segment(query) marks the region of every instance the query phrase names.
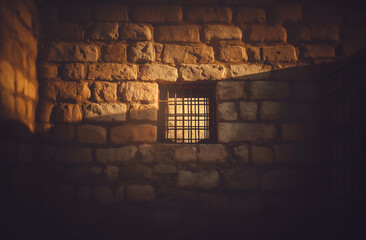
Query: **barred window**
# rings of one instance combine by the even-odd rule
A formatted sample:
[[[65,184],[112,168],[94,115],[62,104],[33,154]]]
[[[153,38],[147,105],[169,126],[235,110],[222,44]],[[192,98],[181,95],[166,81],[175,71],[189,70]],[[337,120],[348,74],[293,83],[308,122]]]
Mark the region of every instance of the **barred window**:
[[[160,92],[159,101],[159,138],[160,142],[175,143],[212,143],[216,141],[216,134],[215,127],[216,123],[215,114],[215,85],[199,84],[169,84],[171,85],[161,84],[159,87]]]

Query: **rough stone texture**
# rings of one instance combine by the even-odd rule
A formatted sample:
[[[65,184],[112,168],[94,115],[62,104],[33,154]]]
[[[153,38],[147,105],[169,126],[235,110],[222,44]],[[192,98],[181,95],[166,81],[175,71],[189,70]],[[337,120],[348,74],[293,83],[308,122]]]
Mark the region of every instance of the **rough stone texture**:
[[[188,187],[192,188],[193,187],[205,189],[212,189],[218,187],[219,181],[219,173],[216,171],[203,171],[199,173],[194,173],[187,171],[182,170],[178,171],[178,176],[177,185],[180,187]]]
[[[239,104],[240,118],[243,120],[256,120],[257,118],[257,103],[255,102],[240,102]]]
[[[270,140],[276,137],[276,129],[274,124],[256,123],[218,123],[218,141],[224,143],[234,142],[247,141]]]
[[[233,168],[229,169],[227,169],[224,173],[223,178],[224,176],[224,186],[230,190],[250,190],[259,188],[261,178],[259,172],[253,169]]]
[[[100,104],[92,103],[90,104],[86,104],[82,106],[84,114],[85,119],[91,121],[103,121],[108,122],[121,121],[125,121],[126,119],[127,106],[123,103],[102,103]]]
[[[266,17],[264,9],[258,8],[248,8],[240,7],[235,9],[235,13],[234,16],[233,21],[238,24],[258,23],[263,23],[266,21]]]
[[[79,105],[67,104],[61,104],[56,107],[55,121],[59,123],[65,122],[68,123],[76,123],[81,121],[82,120],[82,116],[81,109]]]
[[[140,76],[141,80],[150,81],[160,80],[167,81],[176,81],[178,78],[178,71],[176,68],[165,65],[157,64],[145,64],[140,66]]]
[[[153,103],[157,103],[158,97],[158,84],[154,83],[144,83],[138,82],[140,83],[132,82],[125,82],[120,85],[118,89],[118,96],[124,100],[124,101],[131,102]]]
[[[250,46],[248,47],[247,48],[247,52],[248,60],[251,62],[259,62],[261,59],[260,48],[258,47]]]
[[[114,202],[114,198],[112,190],[108,187],[95,187],[94,190],[94,195],[96,200],[98,204],[103,205],[108,205],[113,203]]]
[[[234,156],[238,159],[240,163],[244,163],[248,164],[249,162],[249,149],[248,145],[241,145],[239,146],[234,148]]]
[[[339,35],[339,31],[337,26],[335,25],[323,25],[315,24],[310,26],[310,33],[312,40],[317,41],[329,42],[336,43],[340,41]]]
[[[261,120],[288,120],[290,119],[292,115],[291,108],[291,104],[287,102],[277,102],[263,101],[261,105],[261,109],[260,114]]]
[[[76,63],[72,63],[70,64],[66,64],[63,69],[63,78],[66,80],[81,80],[85,79],[86,75],[86,67],[84,64]]]
[[[103,101],[108,102],[113,102],[117,100],[117,86],[115,83],[101,82],[94,82],[91,87],[92,93],[92,99],[95,101],[99,102]]]
[[[248,56],[247,55],[244,47],[238,46],[232,46],[229,45],[225,46],[220,46],[218,49],[216,58],[221,61],[226,62],[237,62],[246,61],[248,60]]]
[[[50,81],[45,84],[46,85],[41,86],[40,92],[41,90],[42,92],[42,96],[46,99],[52,100],[55,101],[64,101],[68,102],[83,101],[87,100],[91,95],[91,93],[87,83],[85,82],[78,82]]]
[[[174,155],[174,159],[179,162],[192,162],[197,161],[197,151],[195,146],[189,145],[184,145],[184,147],[178,148],[175,150]]]
[[[157,136],[157,127],[153,125],[149,124],[130,124],[111,128],[111,143],[114,144],[119,144],[131,142],[156,142]]]
[[[289,45],[280,45],[278,46],[266,46],[262,47],[263,55],[263,60],[269,62],[278,62],[276,61],[285,62],[296,62],[298,59],[297,55],[296,50],[293,46]]]
[[[129,201],[146,202],[153,202],[155,197],[154,196],[154,190],[152,186],[148,185],[128,185],[126,188],[126,196]]]
[[[96,23],[93,27],[91,35],[91,39],[96,40],[114,40],[118,39],[119,34],[118,31],[118,23]]]
[[[96,161],[104,164],[125,163],[129,161],[135,157],[137,151],[137,147],[133,146],[124,146],[126,147],[116,148],[109,148],[103,149],[101,148],[96,150]]]
[[[294,141],[303,140],[305,135],[305,129],[303,124],[283,124],[281,125],[282,133],[282,139],[285,141]]]
[[[75,133],[75,127],[72,125],[59,124],[55,126],[53,130],[52,140],[55,142],[70,142],[74,139]]]
[[[296,159],[297,155],[297,149],[295,145],[283,144],[279,145],[275,145],[275,161],[278,162],[286,162],[291,161]]]
[[[138,104],[136,104],[132,106],[130,110],[130,119],[135,120],[142,120],[157,121],[157,112],[158,110],[156,105],[152,104],[146,104],[142,105]]]
[[[83,44],[69,43],[65,43],[60,42],[56,43],[52,43],[46,48],[43,56],[44,60],[55,62],[86,62],[97,61],[99,57],[98,49],[96,46]]]
[[[335,57],[335,51],[333,47],[329,45],[306,45],[303,47],[302,56],[305,60],[310,60],[327,59],[331,59]]]
[[[55,161],[60,163],[71,164],[81,164],[90,163],[92,159],[91,150],[90,148],[67,147],[61,147],[56,149],[55,156]]]
[[[143,22],[164,23],[172,23],[179,22],[182,20],[183,14],[181,7],[177,6],[140,6],[132,9],[131,16],[132,19],[138,22]]]
[[[200,41],[199,28],[197,25],[180,25],[178,26],[157,26],[155,30],[155,41],[160,42],[198,42]]]
[[[217,84],[217,93],[218,99],[223,100],[234,100],[242,98],[246,98],[246,95],[244,89],[244,82],[220,82],[218,83]]]
[[[265,164],[272,163],[273,161],[273,154],[272,150],[268,147],[258,146],[252,146],[251,151],[251,159],[254,164]]]
[[[231,78],[247,80],[245,79],[256,80],[269,79],[271,75],[272,67],[268,65],[264,65],[246,64],[238,64],[234,65],[229,65],[229,70]]]
[[[192,7],[194,8],[189,8],[186,13],[185,17],[188,22],[197,23],[231,23],[232,17],[232,12],[230,8],[224,7]]]
[[[212,63],[214,60],[214,52],[212,47],[202,45],[192,46],[185,46],[169,44],[165,44],[163,49],[162,56],[162,62],[172,64],[172,63],[176,64],[185,63]]]
[[[135,65],[131,65],[112,63],[102,63],[100,64],[93,64],[89,65],[88,78],[88,79],[93,80],[135,80],[137,79],[137,75],[138,67]]]
[[[259,43],[266,42],[280,42],[285,43],[287,40],[287,35],[286,31],[283,27],[279,26],[254,25],[250,25],[252,26],[248,26],[243,29],[243,40],[246,42],[255,42],[253,43],[261,42]]]
[[[104,170],[104,174],[106,175],[108,182],[116,182],[119,178],[119,167],[115,166],[107,166]]]
[[[185,64],[180,67],[179,71],[180,75],[184,81],[188,81],[207,80],[218,80],[226,78],[226,69],[224,66],[216,64],[205,64],[197,65]]]
[[[228,159],[228,154],[224,145],[220,144],[200,144],[199,146],[199,150],[197,154],[197,156],[200,162],[205,163],[226,163],[227,157]]]
[[[125,23],[120,29],[120,36],[122,39],[131,40],[151,40],[152,38],[152,34],[150,29],[148,25],[141,24]]]
[[[116,21],[114,22],[126,21],[128,20],[127,7],[123,5],[119,4],[108,3],[104,3],[102,4],[96,4],[94,8],[95,12],[94,14],[95,20],[100,21]]]
[[[275,24],[281,25],[285,22],[297,22],[301,20],[302,18],[302,9],[301,5],[297,4],[282,4],[278,5],[276,4],[271,10],[270,16],[272,22]]]
[[[219,25],[207,25],[203,27],[203,40],[206,41],[227,40],[241,40],[242,36],[242,34],[241,30],[237,27],[233,26]]]
[[[134,62],[142,63],[147,62],[153,62],[155,59],[155,49],[153,43],[149,42],[137,42],[130,47],[128,53],[128,57],[129,61]]]
[[[217,110],[218,114],[218,119],[221,120],[226,121],[230,121],[237,120],[237,117],[236,104],[232,102],[225,102],[218,104]]]
[[[103,61],[110,62],[122,62],[126,61],[127,56],[126,51],[126,46],[125,44],[117,43],[114,43],[103,46],[101,49],[101,53]]]
[[[138,148],[140,156],[141,156],[141,161],[145,163],[148,163],[154,161],[155,156],[153,146],[149,144],[140,144]]]
[[[264,81],[255,81],[253,82],[252,82],[249,89],[250,93],[250,98],[253,99],[280,99],[288,97],[289,93],[289,88],[288,83],[284,82]]]
[[[81,125],[77,127],[77,138],[79,142],[84,143],[101,144],[105,144],[107,139],[107,130],[104,128],[99,126],[91,125],[87,124],[89,125]]]
[[[159,164],[154,166],[154,170],[153,170],[155,174],[173,174],[177,173],[177,169],[174,165],[168,164]]]

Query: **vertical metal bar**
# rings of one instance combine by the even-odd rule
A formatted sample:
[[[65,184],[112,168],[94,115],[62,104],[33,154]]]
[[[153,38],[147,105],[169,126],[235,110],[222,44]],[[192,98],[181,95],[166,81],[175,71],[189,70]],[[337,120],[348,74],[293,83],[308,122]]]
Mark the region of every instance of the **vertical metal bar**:
[[[174,89],[174,122],[175,120],[174,127],[174,142],[177,142],[177,95],[176,88],[172,88]]]
[[[185,105],[185,93],[184,95],[185,89],[183,89],[182,92],[182,117],[183,123],[182,121],[183,137],[183,143],[187,142],[185,140],[185,109],[184,111]]]
[[[193,130],[192,132],[193,124],[193,117],[192,108],[193,94],[192,89],[190,89],[190,93],[191,97],[189,102],[190,114],[190,120],[191,124],[190,131],[190,136],[191,134],[190,141],[192,144],[193,140]]]
[[[165,114],[166,120],[166,125],[165,129],[166,133],[166,140],[169,139],[169,122],[170,114],[169,110],[170,104],[169,100],[170,96],[170,89],[168,88],[166,89],[167,99],[166,97],[167,102],[165,103],[166,111],[166,116]]]

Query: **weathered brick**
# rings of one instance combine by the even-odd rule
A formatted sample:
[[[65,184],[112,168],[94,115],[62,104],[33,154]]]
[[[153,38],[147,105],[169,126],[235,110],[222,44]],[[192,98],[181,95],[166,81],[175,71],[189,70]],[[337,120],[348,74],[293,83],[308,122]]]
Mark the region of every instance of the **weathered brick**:
[[[268,147],[260,146],[252,146],[251,151],[251,159],[254,164],[265,164],[272,163],[273,161],[273,154],[272,150]]]
[[[82,106],[84,114],[85,119],[91,121],[108,121],[106,122],[115,121],[125,121],[126,119],[127,106],[123,103],[103,103],[99,104],[95,103],[90,103],[92,104],[86,104]]]
[[[259,62],[261,59],[260,52],[260,48],[258,47],[251,46],[247,47],[247,52],[248,60],[251,62]]]
[[[119,178],[119,167],[115,166],[106,166],[108,167],[104,168],[104,171],[103,171],[107,178],[107,181],[110,182],[116,182]]]
[[[58,70],[57,65],[51,64],[38,64],[38,77],[42,79],[51,79],[56,78],[58,74]]]
[[[207,46],[203,45],[191,46],[186,46],[169,44],[165,44],[162,53],[162,62],[167,63],[173,63],[177,64],[184,63],[212,63],[214,60],[214,52],[212,47]]]
[[[297,150],[295,145],[283,144],[279,145],[275,145],[275,158],[276,162],[286,162],[291,161],[296,159],[297,154]]]
[[[192,162],[197,161],[197,151],[195,146],[189,145],[184,145],[183,147],[179,148],[177,148],[174,152],[174,159],[179,162]]]
[[[152,104],[142,104],[144,105],[139,104],[135,104],[131,107],[130,112],[130,119],[135,120],[142,120],[157,121],[157,111],[158,109],[156,105]]]
[[[155,157],[153,146],[149,144],[140,144],[138,148],[140,156],[141,156],[140,160],[145,163],[154,161]]]
[[[4,61],[0,61],[0,86],[13,92],[15,91],[15,72],[11,65],[10,66],[9,62],[2,60]]]
[[[57,148],[55,154],[55,161],[60,163],[71,164],[79,164],[90,163],[92,159],[91,150],[90,148],[67,147],[66,147],[60,147],[62,148]]]
[[[45,39],[54,40],[83,40],[84,38],[84,30],[82,26],[82,25],[77,24],[63,23],[59,23],[57,24],[43,24],[41,33],[43,38]]]
[[[97,177],[101,176],[102,170],[100,167],[87,167],[83,166],[81,167],[69,167],[66,173],[66,177],[69,178],[90,178]]]
[[[152,186],[148,185],[128,185],[126,188],[126,192],[127,198],[129,201],[146,202],[153,202],[155,197],[154,196],[154,190]]]
[[[281,124],[281,128],[282,138],[284,141],[294,141],[303,140],[305,135],[305,129],[303,124],[300,124],[290,123],[288,124]]]
[[[54,127],[53,131],[52,140],[55,142],[63,142],[63,143],[67,142],[71,142],[74,138],[75,134],[75,127],[72,125],[58,124]]]
[[[287,40],[287,35],[286,31],[283,27],[279,26],[254,25],[250,25],[252,26],[248,26],[243,29],[243,40],[246,42],[280,42],[285,43]]]
[[[263,101],[261,105],[261,109],[260,114],[261,120],[288,120],[290,119],[292,115],[291,108],[291,104],[287,102],[275,102]]]
[[[189,64],[185,64],[180,67],[179,71],[180,75],[184,81],[188,81],[207,80],[220,80],[226,78],[226,73],[227,71],[225,67],[221,65],[217,64],[205,64],[197,65]]]
[[[204,41],[221,40],[241,40],[242,36],[242,34],[241,30],[237,27],[233,26],[221,25],[208,25],[204,26],[202,31],[203,35],[203,39]]]
[[[84,44],[66,43],[59,42],[57,43],[52,43],[47,47],[45,48],[45,52],[43,53],[43,57],[46,61],[61,62],[84,62],[97,61],[99,56],[98,49],[96,46]]]
[[[285,62],[296,62],[298,59],[297,55],[296,50],[293,46],[289,45],[282,45],[280,46],[266,46],[262,47],[263,55],[263,60],[269,62],[278,62],[276,61]]]
[[[212,189],[218,187],[219,183],[219,174],[218,172],[214,170],[208,171],[203,171],[198,173],[194,173],[182,170],[181,169],[178,173],[177,185],[180,187],[193,187],[205,189]]]
[[[219,104],[218,105],[217,109],[218,115],[218,119],[224,121],[230,121],[237,120],[237,116],[236,105],[234,102],[224,102]]]
[[[128,40],[151,40],[152,38],[152,34],[151,30],[148,25],[141,24],[125,23],[120,29],[120,38]]]
[[[199,31],[199,27],[196,25],[181,25],[177,26],[157,26],[155,29],[155,41],[160,42],[199,42],[200,40]]]
[[[248,56],[246,54],[245,48],[240,46],[233,46],[227,45],[225,46],[220,46],[216,54],[218,60],[225,62],[237,62],[246,61],[248,60]]]
[[[224,177],[224,186],[230,190],[248,190],[255,189],[259,188],[260,184],[260,175],[257,170],[251,169],[236,168],[232,168],[224,171],[223,177]]]
[[[121,163],[125,163],[129,161],[135,157],[137,151],[137,147],[133,146],[124,146],[126,147],[116,148],[107,148],[105,149],[101,148],[96,150],[96,161],[100,163],[107,164]]]
[[[171,81],[176,81],[178,77],[178,70],[175,68],[170,66],[158,64],[145,64],[140,66],[140,76],[141,80],[156,81],[156,80]]]
[[[234,65],[229,65],[229,70],[231,78],[247,80],[245,79],[256,80],[269,79],[271,75],[272,67],[268,65],[264,65],[246,64],[238,64]]]
[[[255,81],[253,82],[252,82],[249,89],[250,93],[250,98],[253,99],[280,99],[285,98],[289,96],[289,87],[287,82],[283,82],[277,81],[278,82],[270,81]]]
[[[118,22],[122,21],[126,21],[128,20],[127,7],[121,4],[113,3],[100,3],[95,5],[94,12],[95,10],[94,14],[95,20],[100,21],[114,21]]]
[[[297,4],[289,4],[283,5],[285,4],[278,5],[276,4],[275,6],[271,8],[270,15],[271,22],[275,24],[281,25],[285,22],[299,22],[302,18],[302,9],[301,5]]]
[[[131,164],[126,164],[122,167],[120,169],[120,176],[125,179],[128,178],[132,179],[151,180],[153,172],[151,168],[140,164],[133,163]]]
[[[174,165],[168,164],[159,164],[154,166],[154,170],[153,170],[155,174],[173,174],[177,173],[177,169]]]
[[[217,93],[218,99],[223,100],[235,100],[241,98],[246,98],[246,95],[244,89],[245,85],[244,82],[221,82],[217,83]]]
[[[129,82],[125,82],[120,85],[118,89],[118,96],[124,100],[124,101],[131,102],[153,103],[157,103],[158,97],[158,84],[154,83]]]
[[[94,101],[101,102],[103,101],[108,102],[112,102],[117,100],[117,86],[115,83],[99,82],[94,82],[91,86],[92,94],[92,98]]]
[[[101,53],[103,61],[112,62],[122,62],[126,61],[127,55],[126,50],[126,46],[125,44],[117,43],[113,43],[102,47],[101,49]]]
[[[302,57],[306,60],[316,60],[329,59],[333,59],[335,56],[335,51],[333,47],[329,45],[304,45],[302,51]]]
[[[129,49],[128,53],[128,57],[129,61],[133,62],[137,62],[141,63],[146,62],[153,62],[155,59],[155,49],[154,45],[150,42],[136,42],[138,43],[134,43]]]
[[[316,41],[331,42],[336,43],[340,41],[338,27],[335,25],[324,25],[314,24],[310,26],[310,33],[312,40]]]
[[[62,20],[70,22],[87,22],[91,20],[92,10],[91,6],[87,4],[77,3],[68,3],[61,8],[60,16]]]
[[[276,138],[276,129],[274,124],[256,123],[229,123],[218,123],[218,141],[224,143],[234,142],[247,141],[270,140]]]
[[[234,148],[234,156],[238,159],[240,163],[249,163],[249,149],[248,145],[241,145],[239,146]]]
[[[112,190],[108,187],[95,187],[94,190],[94,195],[96,200],[98,204],[103,205],[108,205],[113,203],[114,202],[114,198]]]
[[[197,23],[231,23],[232,17],[232,12],[230,8],[224,7],[192,7],[194,8],[189,8],[186,13],[185,17],[188,22]]]
[[[131,142],[156,142],[157,136],[157,127],[153,125],[149,124],[130,124],[111,128],[111,143],[114,144],[119,144]]]
[[[131,65],[112,63],[101,63],[99,64],[93,64],[89,65],[88,75],[88,79],[93,80],[135,80],[137,79],[137,75],[138,67],[135,65]]]
[[[93,125],[88,124],[84,125],[81,125],[77,127],[77,138],[79,142],[84,143],[102,144],[106,143],[107,139],[107,131],[104,127]]]
[[[221,144],[200,144],[199,146],[199,150],[197,154],[197,156],[200,162],[205,163],[226,163],[228,156],[228,154],[225,146]]]
[[[63,79],[68,80],[81,80],[85,79],[86,75],[86,67],[84,64],[78,63],[70,63],[72,64],[68,64],[64,65],[62,72],[62,75]]]
[[[79,105],[67,104],[61,104],[57,106],[56,111],[55,121],[60,123],[64,122],[69,123],[74,123],[79,122],[82,120],[82,116],[81,109]]]
[[[234,20],[235,23],[238,24],[258,23],[265,23],[266,19],[266,15],[264,9],[258,8],[250,8],[240,7],[235,9]]]
[[[240,118],[243,120],[256,120],[257,118],[257,103],[255,102],[240,102],[239,104]]]
[[[181,7],[177,6],[140,6],[141,7],[136,7],[132,9],[131,15],[132,19],[138,22],[147,22],[160,23],[158,22],[165,23],[172,23],[179,22],[182,20],[183,14]]]

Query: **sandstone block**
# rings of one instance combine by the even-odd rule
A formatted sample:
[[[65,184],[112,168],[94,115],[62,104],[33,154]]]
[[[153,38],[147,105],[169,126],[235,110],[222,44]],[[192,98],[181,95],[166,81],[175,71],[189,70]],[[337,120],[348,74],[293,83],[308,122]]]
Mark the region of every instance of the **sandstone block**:
[[[238,159],[240,163],[249,163],[249,149],[248,145],[241,145],[234,148],[234,156]]]
[[[126,50],[126,46],[125,44],[117,43],[113,43],[102,47],[101,49],[101,53],[103,61],[112,62],[122,62],[126,61],[127,55]]]
[[[132,9],[131,15],[132,19],[138,22],[147,22],[160,23],[158,22],[165,23],[172,23],[179,22],[182,20],[183,14],[181,7],[177,6],[140,6]]]
[[[28,86],[28,94],[27,93],[24,95],[29,97],[34,100],[35,100],[37,96],[37,92],[38,88],[37,83],[33,81],[29,81]],[[27,92],[26,89],[25,91],[26,93]]]
[[[203,27],[203,40],[207,41],[228,40],[241,40],[242,36],[242,34],[241,30],[237,27],[233,26],[219,25],[207,25]]]
[[[240,7],[235,9],[234,20],[235,23],[239,24],[258,23],[265,23],[266,19],[266,15],[264,9],[258,8],[252,8]]]
[[[92,99],[95,101],[99,102],[103,101],[108,102],[112,102],[117,100],[117,86],[115,83],[99,82],[95,82],[91,85],[92,95]]]
[[[59,42],[57,43],[53,43],[48,46],[45,51],[43,56],[46,61],[59,62],[88,62],[97,61],[99,57],[98,49],[96,46],[84,44],[66,43]]]
[[[247,141],[270,140],[276,137],[276,129],[274,124],[256,123],[230,123],[224,122],[218,124],[218,141],[224,143],[234,142]]]
[[[239,79],[248,80],[246,79],[255,80],[269,79],[271,75],[272,67],[268,65],[264,65],[246,64],[237,64],[235,65],[229,65],[229,71],[232,78]]]
[[[154,45],[150,42],[138,42],[134,44],[129,48],[128,57],[130,62],[137,62],[141,63],[146,62],[151,62],[155,61],[155,50]]]
[[[112,63],[102,63],[100,64],[93,64],[89,65],[88,78],[88,79],[93,80],[135,80],[137,79],[137,75],[138,67],[135,65],[131,65]]]
[[[101,144],[105,144],[107,140],[107,130],[104,128],[100,126],[92,125],[86,124],[88,125],[81,125],[77,127],[77,138],[79,142],[84,143]]]
[[[197,156],[200,162],[205,163],[226,163],[228,156],[228,154],[224,145],[220,144],[200,144],[199,146],[199,150],[197,154]]]
[[[114,198],[112,190],[108,187],[95,187],[94,190],[94,195],[96,200],[98,204],[103,205],[108,205],[113,203],[114,202]]]
[[[198,42],[200,41],[199,28],[197,25],[180,25],[178,26],[157,26],[155,30],[155,41],[160,42]]]
[[[122,39],[131,40],[151,40],[152,38],[152,34],[150,29],[148,25],[141,24],[125,23],[120,29],[120,36]]]
[[[124,100],[124,101],[131,102],[153,103],[157,103],[158,97],[158,84],[154,83],[129,82],[125,82],[120,85],[118,89],[118,96]]]
[[[59,123],[65,122],[68,123],[74,123],[79,122],[82,120],[82,116],[81,109],[79,105],[67,104],[61,104],[57,106],[56,111],[55,121]]]
[[[259,62],[261,59],[260,53],[260,49],[259,47],[255,47],[249,46],[251,47],[247,47],[247,52],[248,60],[251,62]]]
[[[127,198],[129,201],[146,202],[153,202],[154,200],[154,190],[152,186],[148,185],[128,185],[126,188],[126,192]]]
[[[51,64],[38,64],[38,77],[42,79],[52,79],[57,77],[58,73],[57,65]]]
[[[137,147],[133,146],[124,146],[126,147],[116,148],[111,148],[103,149],[101,148],[96,150],[96,161],[104,164],[125,163],[129,161],[135,157],[137,151]]]
[[[282,5],[277,5],[272,8],[270,13],[271,17],[271,21],[275,24],[281,25],[285,22],[297,22],[301,20],[302,18],[302,9],[301,5],[297,4],[280,4]]]
[[[15,72],[11,65],[8,62],[3,60],[4,61],[0,61],[0,86],[13,92],[15,91]]]
[[[92,28],[91,32],[92,32],[90,37],[94,40],[114,40],[118,39],[119,35],[118,30],[118,23],[96,23]]]
[[[42,27],[42,31],[41,33],[43,38],[53,40],[83,40],[84,38],[84,31],[82,25],[78,24],[62,23],[58,23],[56,24],[43,24]]]
[[[146,163],[154,161],[155,156],[153,146],[148,144],[140,144],[138,148],[141,158],[140,158],[143,163]]]
[[[246,98],[246,93],[245,95],[244,86],[245,88],[244,82],[220,82],[218,83],[217,84],[217,93],[218,99],[223,100],[234,100],[242,98]]]
[[[84,114],[84,116],[86,120],[95,121],[104,121],[108,122],[121,121],[125,121],[126,119],[127,106],[123,103],[102,103],[100,104],[93,103],[89,104],[86,104],[82,106]]]
[[[298,59],[297,55],[296,50],[293,46],[289,45],[285,45],[281,46],[266,46],[262,47],[263,55],[263,60],[267,61],[268,62],[274,62],[278,61],[283,62],[296,62]]]
[[[277,102],[263,101],[261,105],[260,116],[262,121],[263,120],[288,120],[292,117],[291,104],[287,102]]]
[[[162,56],[162,62],[171,64],[172,63],[176,64],[185,63],[210,63],[214,61],[214,52],[212,47],[205,46],[201,45],[193,46],[186,46],[169,44],[165,44],[163,49]]]
[[[195,65],[189,64],[185,64],[180,66],[179,72],[184,81],[188,81],[207,80],[220,80],[226,78],[226,73],[227,71],[225,67],[221,65],[215,64],[207,64]]]
[[[83,22],[83,23],[87,22],[91,20],[92,10],[92,9],[88,4],[76,3],[69,3],[63,7],[60,15],[62,20],[68,21],[71,22]]]
[[[212,189],[218,187],[219,183],[219,174],[216,170],[210,171],[203,171],[199,173],[194,173],[182,170],[181,170],[179,171],[178,172],[178,176],[177,185],[180,187],[193,187],[205,189]]]
[[[106,175],[108,182],[116,182],[119,178],[119,167],[115,166],[106,166],[108,167],[104,168],[104,174]]]
[[[91,150],[90,148],[67,147],[61,147],[56,149],[55,156],[55,161],[60,163],[71,164],[81,164],[90,163],[92,159]]]
[[[84,64],[76,63],[70,63],[72,64],[68,64],[64,65],[62,73],[64,75],[62,75],[65,80],[81,80],[85,79],[86,75],[86,67]]]
[[[260,146],[252,146],[251,151],[252,149],[251,155],[251,159],[254,164],[265,164],[272,163],[273,161],[273,154],[272,150],[268,147]]]
[[[177,169],[174,165],[168,164],[159,164],[154,166],[154,170],[153,170],[155,174],[173,174],[177,173]]]
[[[256,120],[257,118],[257,103],[255,102],[240,102],[239,104],[240,118],[243,120]]]
[[[248,60],[248,56],[247,55],[244,47],[238,46],[232,46],[228,45],[226,46],[222,46],[218,48],[217,55],[217,59],[224,62],[237,62],[246,61]]]
[[[95,14],[94,16],[96,21],[116,21],[114,22],[126,21],[128,20],[127,7],[121,4],[113,3],[98,3],[100,4],[96,4],[94,10],[95,10]]]
[[[294,141],[303,140],[305,135],[305,129],[303,124],[294,124],[290,123],[292,124],[283,124],[281,125],[282,133],[282,139],[285,141]]]
[[[249,89],[250,93],[250,98],[253,99],[279,99],[288,97],[289,93],[289,87],[287,82],[261,81],[254,81],[253,83],[252,81]]]
[[[197,23],[231,23],[232,17],[232,12],[230,8],[224,7],[194,7],[189,9],[188,9],[186,13],[186,19],[188,22]]]
[[[178,71],[176,68],[165,65],[157,64],[145,64],[140,66],[140,77],[142,80],[149,81],[163,80],[164,81],[176,81],[178,77]]]
[[[111,128],[111,143],[114,144],[119,144],[131,142],[156,142],[157,136],[157,127],[153,125],[149,124],[130,124]]]
[[[179,162],[192,162],[197,161],[197,151],[195,146],[189,145],[183,145],[185,146],[181,148],[177,148],[174,152],[174,159]]]
[[[250,190],[259,188],[261,178],[259,172],[253,169],[233,168],[229,169],[227,169],[224,173],[223,178],[224,176],[224,186],[230,190]]]
[[[58,124],[54,127],[53,131],[52,140],[55,142],[62,142],[60,143],[70,142],[74,139],[75,133],[75,127],[72,125]]]
[[[144,104],[142,105],[138,104],[133,104],[130,110],[130,119],[135,120],[142,120],[157,121],[157,112],[158,110],[156,105],[152,104]]]
[[[331,59],[335,57],[335,51],[333,47],[329,45],[305,45],[302,50],[302,57],[306,60],[316,60]]]
[[[217,111],[218,113],[218,119],[224,121],[233,121],[237,120],[237,116],[236,105],[234,102],[224,102],[219,104],[218,105]]]
[[[275,160],[278,162],[286,162],[291,161],[296,159],[297,154],[297,150],[295,145],[283,144],[279,145],[275,145]]]
[[[280,42],[285,43],[287,40],[287,33],[285,29],[283,27],[279,26],[254,25],[250,25],[252,26],[248,26],[243,29],[243,40],[246,42],[259,42],[261,43],[266,42]]]

